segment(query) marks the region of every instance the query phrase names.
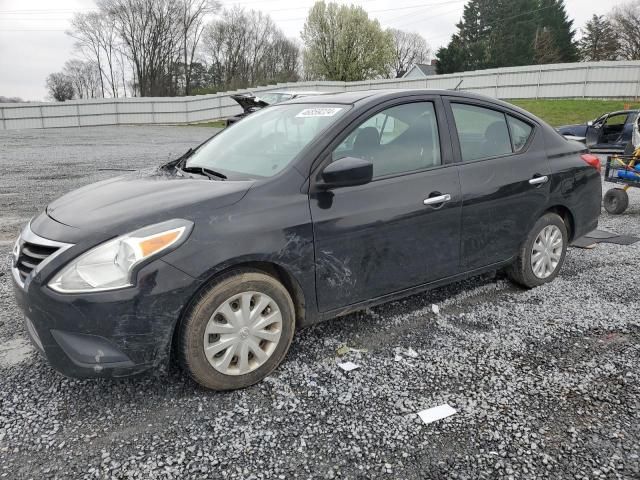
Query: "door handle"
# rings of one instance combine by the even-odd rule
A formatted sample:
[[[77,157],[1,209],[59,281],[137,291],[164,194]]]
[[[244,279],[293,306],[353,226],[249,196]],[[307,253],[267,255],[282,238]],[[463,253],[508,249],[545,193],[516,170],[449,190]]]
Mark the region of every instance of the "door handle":
[[[534,185],[538,185],[542,184],[547,183],[549,179],[548,176],[538,176],[529,180],[529,184]]]
[[[433,197],[431,197],[424,199],[423,204],[426,205],[435,205],[445,203],[451,201],[451,195],[449,194],[442,194],[444,195],[440,195]]]

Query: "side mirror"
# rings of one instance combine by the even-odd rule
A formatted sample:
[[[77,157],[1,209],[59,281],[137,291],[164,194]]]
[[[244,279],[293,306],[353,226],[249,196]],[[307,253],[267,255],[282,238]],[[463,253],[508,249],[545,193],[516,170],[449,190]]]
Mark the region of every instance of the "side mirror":
[[[333,162],[324,169],[321,174],[322,182],[318,184],[318,187],[325,190],[342,187],[362,185],[371,182],[373,175],[373,165],[371,161],[353,157],[344,157]]]

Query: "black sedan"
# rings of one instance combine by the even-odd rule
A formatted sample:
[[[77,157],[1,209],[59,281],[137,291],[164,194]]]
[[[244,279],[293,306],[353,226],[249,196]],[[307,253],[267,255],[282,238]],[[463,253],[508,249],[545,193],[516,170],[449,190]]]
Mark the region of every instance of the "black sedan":
[[[592,152],[607,153],[630,153],[633,149],[633,135],[639,110],[623,110],[609,113],[602,115],[593,121],[590,121],[584,124],[568,125],[557,128],[561,134],[571,139],[579,141],[586,144]]]
[[[159,168],[108,180],[76,190],[51,203],[25,226],[14,247],[12,268],[16,296],[33,342],[55,368],[68,375],[80,377],[129,375],[160,366],[173,354],[196,381],[211,389],[231,389],[249,386],[265,377],[283,361],[297,328],[488,271],[505,268],[514,281],[530,289],[552,281],[561,271],[569,242],[597,227],[601,200],[600,163],[582,145],[567,140],[538,118],[509,104],[479,96],[452,91],[390,90],[354,92],[298,99],[262,109],[174,161]]]

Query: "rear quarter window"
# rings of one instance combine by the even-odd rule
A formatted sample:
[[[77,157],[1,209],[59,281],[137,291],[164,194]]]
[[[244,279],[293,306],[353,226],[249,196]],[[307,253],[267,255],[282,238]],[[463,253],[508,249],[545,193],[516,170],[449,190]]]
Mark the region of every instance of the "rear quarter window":
[[[514,151],[519,152],[523,150],[527,143],[533,131],[533,127],[529,124],[514,117],[507,115]]]

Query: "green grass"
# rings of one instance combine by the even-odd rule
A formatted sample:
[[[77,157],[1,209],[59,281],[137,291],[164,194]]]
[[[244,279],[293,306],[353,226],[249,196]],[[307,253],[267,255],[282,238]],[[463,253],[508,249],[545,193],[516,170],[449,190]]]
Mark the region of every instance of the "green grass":
[[[509,102],[522,108],[530,112],[544,120],[551,125],[555,127],[563,125],[585,123],[586,121],[593,120],[604,113],[619,110],[623,110],[626,104],[631,109],[640,108],[640,103],[630,101],[618,100],[585,100],[546,99],[542,100],[508,100]]]

